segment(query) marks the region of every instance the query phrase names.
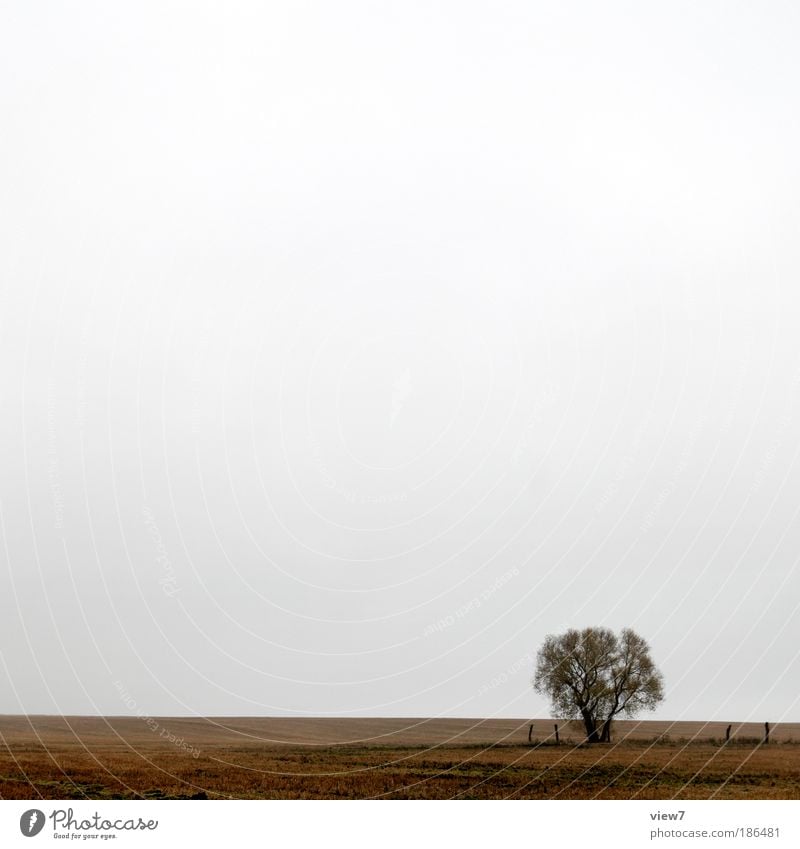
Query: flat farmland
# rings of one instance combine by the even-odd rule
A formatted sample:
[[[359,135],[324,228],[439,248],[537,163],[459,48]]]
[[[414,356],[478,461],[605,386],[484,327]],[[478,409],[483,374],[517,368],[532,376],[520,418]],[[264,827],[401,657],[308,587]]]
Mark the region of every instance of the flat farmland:
[[[731,742],[724,744],[726,723],[680,722],[618,722],[612,745],[582,745],[579,728],[559,722],[560,746],[553,740],[553,720],[500,719],[403,719],[92,717],[0,716],[0,798],[9,799],[214,798],[390,798],[453,799],[460,798],[559,799],[592,798],[691,799],[800,798],[800,723],[774,725],[768,746],[763,744],[764,725],[733,723]],[[533,724],[532,742],[528,743],[529,725]]]

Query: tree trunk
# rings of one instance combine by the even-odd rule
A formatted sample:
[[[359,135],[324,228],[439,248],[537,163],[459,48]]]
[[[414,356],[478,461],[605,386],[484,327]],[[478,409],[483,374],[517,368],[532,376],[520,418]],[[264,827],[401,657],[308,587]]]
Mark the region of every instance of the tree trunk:
[[[595,717],[587,712],[583,712],[583,718],[588,743],[595,743],[599,742],[599,735],[598,735]]]
[[[610,717],[604,721],[600,738],[600,742],[609,743],[611,742],[611,730],[612,718]]]

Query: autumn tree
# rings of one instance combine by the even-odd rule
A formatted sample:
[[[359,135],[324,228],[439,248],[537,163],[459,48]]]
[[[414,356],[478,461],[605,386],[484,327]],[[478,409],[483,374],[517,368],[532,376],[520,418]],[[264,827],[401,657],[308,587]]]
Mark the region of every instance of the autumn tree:
[[[663,698],[663,677],[653,662],[647,642],[631,629],[623,629],[618,636],[606,627],[589,627],[579,631],[573,628],[560,635],[548,635],[538,653],[534,684],[536,691],[550,697],[554,716],[583,721],[588,742],[611,742],[612,721],[617,715],[633,716],[644,710],[652,710]]]

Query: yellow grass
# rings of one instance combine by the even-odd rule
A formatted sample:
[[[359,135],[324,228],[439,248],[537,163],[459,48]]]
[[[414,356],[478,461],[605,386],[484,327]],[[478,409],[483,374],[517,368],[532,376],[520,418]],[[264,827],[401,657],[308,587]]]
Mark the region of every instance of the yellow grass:
[[[409,719],[300,719],[249,718],[223,719],[62,717],[0,717],[0,797],[17,799],[104,798],[598,798],[800,798],[800,724],[774,726],[769,747],[760,743],[763,725],[734,726],[732,742],[723,746],[726,723],[619,722],[613,745],[581,746],[579,728],[560,723],[561,746],[552,743],[553,720],[534,721],[534,745],[527,744],[529,720]]]

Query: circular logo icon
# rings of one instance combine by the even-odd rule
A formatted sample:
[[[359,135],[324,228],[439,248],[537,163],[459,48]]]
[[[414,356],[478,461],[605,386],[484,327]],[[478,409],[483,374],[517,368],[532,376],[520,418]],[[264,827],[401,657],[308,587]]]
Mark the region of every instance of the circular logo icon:
[[[30,837],[37,835],[43,829],[45,822],[45,815],[40,809],[31,809],[22,814],[20,821],[20,829],[23,835]]]

